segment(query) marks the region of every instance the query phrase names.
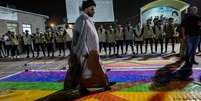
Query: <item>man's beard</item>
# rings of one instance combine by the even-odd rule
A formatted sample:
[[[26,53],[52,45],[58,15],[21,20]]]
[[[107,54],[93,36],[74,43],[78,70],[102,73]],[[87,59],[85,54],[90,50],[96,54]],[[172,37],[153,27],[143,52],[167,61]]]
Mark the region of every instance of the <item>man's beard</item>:
[[[93,17],[95,15],[93,14],[88,13],[87,15],[90,17]]]

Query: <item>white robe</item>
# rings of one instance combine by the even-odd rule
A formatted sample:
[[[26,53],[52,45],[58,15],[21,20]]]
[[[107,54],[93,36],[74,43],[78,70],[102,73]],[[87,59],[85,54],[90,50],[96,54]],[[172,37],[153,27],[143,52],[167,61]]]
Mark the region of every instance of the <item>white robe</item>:
[[[92,20],[87,15],[83,13],[77,20],[75,26],[75,31],[73,37],[73,45],[72,50],[73,48],[73,53],[75,53],[80,60],[83,69],[82,76],[87,79],[91,77],[93,71],[88,70],[85,66],[86,66],[85,61],[84,55],[89,54],[90,51],[94,50],[98,52],[99,55],[99,41],[98,34],[96,30],[95,26]]]

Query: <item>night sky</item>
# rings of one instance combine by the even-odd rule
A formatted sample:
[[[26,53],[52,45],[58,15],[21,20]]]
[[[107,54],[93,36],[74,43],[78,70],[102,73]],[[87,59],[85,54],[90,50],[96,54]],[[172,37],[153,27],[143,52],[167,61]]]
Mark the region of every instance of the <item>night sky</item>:
[[[53,20],[59,23],[63,21],[63,20],[66,16],[66,13],[65,0],[27,0],[0,0],[0,5],[2,6],[6,6],[6,4],[15,5],[17,9],[18,9],[31,12],[42,14],[50,16],[51,20]],[[141,7],[146,4],[155,0],[114,0],[114,9],[115,15],[120,22],[126,22],[130,20],[130,19],[134,19],[139,18],[139,12]],[[201,0],[183,0],[199,7],[201,13]]]

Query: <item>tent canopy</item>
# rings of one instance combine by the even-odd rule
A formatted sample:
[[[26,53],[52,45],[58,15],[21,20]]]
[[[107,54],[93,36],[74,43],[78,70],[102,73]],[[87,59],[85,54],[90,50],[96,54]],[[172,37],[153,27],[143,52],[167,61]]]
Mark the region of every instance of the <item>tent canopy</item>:
[[[180,0],[158,0],[154,1],[146,5],[141,8],[141,13],[143,13],[153,8],[158,7],[164,6],[173,8],[179,11],[182,11],[188,8],[189,7],[189,3],[188,5],[187,3]]]

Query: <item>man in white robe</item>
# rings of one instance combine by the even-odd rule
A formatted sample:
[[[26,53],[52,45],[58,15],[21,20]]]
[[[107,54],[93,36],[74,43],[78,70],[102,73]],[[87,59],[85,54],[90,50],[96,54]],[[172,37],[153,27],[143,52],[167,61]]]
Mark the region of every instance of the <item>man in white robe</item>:
[[[99,40],[97,32],[94,24],[90,17],[92,17],[95,13],[95,9],[96,5],[94,1],[92,0],[86,0],[88,1],[83,1],[82,8],[83,12],[77,20],[76,20],[72,44],[72,48],[69,67],[70,70],[68,71],[64,85],[64,89],[69,88],[75,88],[79,87],[80,92],[81,94],[85,94],[89,92],[86,88],[91,88],[102,87],[107,90],[110,89],[108,79],[103,69],[100,64],[99,51]],[[67,77],[69,72],[71,78]]]

